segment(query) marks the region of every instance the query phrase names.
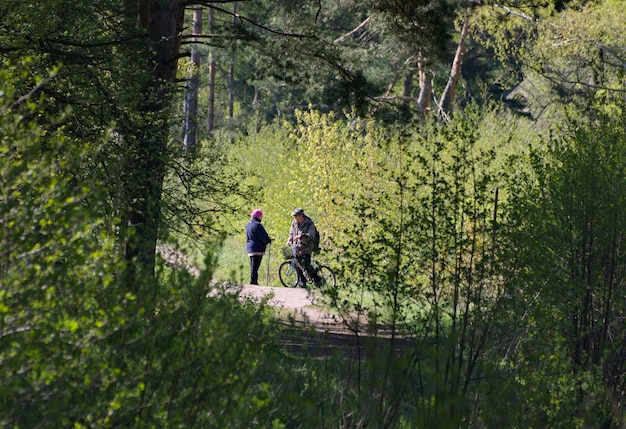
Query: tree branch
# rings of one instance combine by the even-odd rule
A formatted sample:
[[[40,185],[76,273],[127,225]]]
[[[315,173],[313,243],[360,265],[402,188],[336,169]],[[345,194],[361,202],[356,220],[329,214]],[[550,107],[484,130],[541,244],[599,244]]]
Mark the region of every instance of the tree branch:
[[[354,29],[333,41],[334,44],[342,43],[343,42],[357,32],[367,25],[369,22],[371,17],[368,17],[355,28]]]
[[[258,23],[238,13],[235,13],[216,6],[215,3],[225,3],[223,4],[234,3],[230,0],[214,1],[209,1],[190,0],[190,1],[181,3],[184,7],[191,6],[204,6],[231,16],[242,21],[273,34],[297,38],[312,38],[313,36],[304,34],[284,32],[279,30],[276,30]]]

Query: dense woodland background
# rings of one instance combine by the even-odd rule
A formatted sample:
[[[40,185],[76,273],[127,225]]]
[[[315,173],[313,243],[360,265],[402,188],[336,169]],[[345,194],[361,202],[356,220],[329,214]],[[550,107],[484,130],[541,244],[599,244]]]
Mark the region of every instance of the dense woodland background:
[[[626,4],[621,0],[360,0],[188,1],[176,0],[34,0],[0,3],[0,425],[9,428],[251,428],[626,428]],[[368,328],[351,327],[366,353],[318,359],[282,346],[289,331],[268,308],[221,291],[223,285],[245,282],[248,270],[242,232],[251,210],[260,206],[269,233],[284,242],[295,206],[304,207],[323,233],[323,259],[339,273],[337,289],[323,291],[336,312],[363,316]],[[199,277],[165,265],[156,250],[163,245],[178,249],[203,270]]]

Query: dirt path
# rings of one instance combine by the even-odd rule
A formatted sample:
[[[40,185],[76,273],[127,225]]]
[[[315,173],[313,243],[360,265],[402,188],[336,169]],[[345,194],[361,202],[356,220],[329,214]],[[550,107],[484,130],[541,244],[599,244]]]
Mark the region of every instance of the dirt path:
[[[319,332],[335,332],[346,333],[346,328],[341,317],[326,311],[321,310],[319,306],[321,295],[320,291],[300,288],[273,287],[247,284],[241,286],[241,297],[259,301],[270,294],[268,304],[286,312],[285,317],[293,316],[294,320],[300,324],[314,326]],[[193,275],[198,276],[200,272],[198,268],[190,265],[187,261],[186,255],[174,249],[164,246],[158,246],[157,251],[164,259],[168,265],[185,268]]]
[[[316,329],[324,331],[345,331],[345,327],[340,316],[327,311],[322,310],[317,306],[322,295],[319,291],[300,288],[295,288],[275,287],[255,285],[242,285],[241,297],[248,297],[254,300],[259,300],[270,295],[268,304],[286,311],[293,315],[296,322],[313,325]]]
[[[314,289],[275,287],[245,284],[233,286],[233,293],[239,293],[240,298],[259,302],[267,298],[267,303],[278,310],[279,318],[284,321],[286,328],[281,343],[294,353],[304,353],[311,356],[320,357],[341,356],[360,360],[374,351],[385,350],[391,344],[388,336],[377,334],[372,336],[363,324],[363,320],[357,317],[352,320],[345,320],[340,316],[329,311],[325,311],[321,305],[322,295],[320,290]],[[193,275],[197,276],[201,273],[197,268],[189,265],[185,255],[170,248],[165,248],[160,246],[157,250],[163,257],[168,265],[186,268]],[[391,346],[400,354],[405,346],[414,347],[409,343],[396,339]]]

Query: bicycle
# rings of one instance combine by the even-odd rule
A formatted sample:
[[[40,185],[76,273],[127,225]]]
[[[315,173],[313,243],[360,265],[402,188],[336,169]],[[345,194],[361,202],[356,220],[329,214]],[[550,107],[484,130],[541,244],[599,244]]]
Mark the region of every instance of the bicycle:
[[[302,271],[308,283],[314,284],[314,282],[307,271],[297,260],[293,246],[288,249],[284,249],[283,253],[286,259],[279,267],[279,278],[284,287],[296,287],[298,278],[297,277],[296,266]],[[318,264],[315,260],[314,255],[311,255],[311,265],[316,271],[322,280],[322,287],[336,287],[336,278],[334,273],[328,266]]]

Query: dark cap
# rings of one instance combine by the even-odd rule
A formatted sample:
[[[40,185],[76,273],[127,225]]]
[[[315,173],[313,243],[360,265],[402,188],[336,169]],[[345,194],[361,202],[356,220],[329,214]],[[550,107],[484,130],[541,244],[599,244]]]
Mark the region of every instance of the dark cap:
[[[297,208],[292,211],[292,216],[300,215],[304,215],[304,210],[301,208]]]

